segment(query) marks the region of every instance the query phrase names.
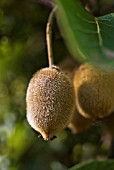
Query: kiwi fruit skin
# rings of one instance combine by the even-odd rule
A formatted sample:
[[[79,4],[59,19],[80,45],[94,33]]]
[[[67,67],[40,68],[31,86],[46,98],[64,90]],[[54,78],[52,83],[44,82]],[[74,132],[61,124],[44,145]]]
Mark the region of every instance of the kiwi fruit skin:
[[[54,66],[48,68],[44,68],[37,72],[36,73],[30,81],[29,85],[28,86],[26,98],[27,112],[27,119],[32,128],[39,132],[43,137],[44,140],[48,140],[50,139],[57,133],[63,129],[68,125],[71,120],[73,112],[74,112],[75,104],[75,95],[74,88],[72,84],[68,78],[58,67]]]
[[[86,64],[81,65],[78,70],[77,70],[73,80],[75,89],[76,101],[76,105],[78,110],[81,115],[87,118],[98,119],[104,118],[105,117],[111,114],[114,109],[114,70],[105,70],[101,68],[98,68],[89,64],[86,63]]]
[[[82,132],[86,130],[91,127],[93,123],[92,119],[89,119],[84,117],[78,112],[77,108],[75,108],[75,112],[73,114],[70,124],[68,126],[69,130],[70,128],[73,134],[77,134]]]

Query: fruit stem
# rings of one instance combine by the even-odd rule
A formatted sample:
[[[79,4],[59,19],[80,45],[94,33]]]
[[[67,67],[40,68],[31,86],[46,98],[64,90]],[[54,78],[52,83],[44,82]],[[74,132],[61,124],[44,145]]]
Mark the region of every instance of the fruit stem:
[[[52,28],[53,22],[54,14],[57,8],[57,6],[55,6],[52,10],[49,16],[46,28],[46,34],[47,46],[48,58],[49,66],[50,68],[53,64],[53,58],[52,43]]]

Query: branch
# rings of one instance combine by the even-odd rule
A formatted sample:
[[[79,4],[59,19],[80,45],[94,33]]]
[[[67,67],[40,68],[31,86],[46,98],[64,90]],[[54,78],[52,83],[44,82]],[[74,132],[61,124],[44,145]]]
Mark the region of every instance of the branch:
[[[51,12],[49,16],[46,29],[46,33],[47,47],[48,56],[49,66],[51,67],[53,64],[53,58],[52,43],[52,28],[54,16],[54,14],[57,8],[57,6],[55,6]]]

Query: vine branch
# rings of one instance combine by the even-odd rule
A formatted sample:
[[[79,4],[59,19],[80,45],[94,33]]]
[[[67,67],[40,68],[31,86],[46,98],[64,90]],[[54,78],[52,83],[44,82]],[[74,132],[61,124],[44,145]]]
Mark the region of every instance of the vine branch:
[[[54,16],[54,14],[57,8],[57,6],[55,6],[52,10],[49,16],[46,28],[46,36],[47,46],[48,58],[49,66],[50,68],[53,64],[53,58],[52,43],[52,28]]]

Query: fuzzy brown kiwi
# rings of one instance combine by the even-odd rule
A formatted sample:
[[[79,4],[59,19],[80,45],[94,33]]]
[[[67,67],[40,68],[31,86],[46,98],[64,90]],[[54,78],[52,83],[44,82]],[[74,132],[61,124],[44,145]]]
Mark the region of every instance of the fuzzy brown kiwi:
[[[75,95],[74,88],[72,84],[66,75],[58,67],[54,66],[48,68],[44,68],[37,72],[30,81],[27,91],[26,99],[27,107],[27,119],[32,128],[39,132],[43,137],[44,140],[47,140],[52,139],[55,134],[63,129],[68,125],[71,120],[75,105]]]
[[[29,123],[32,127],[33,128],[41,134],[40,136],[45,140],[52,140],[55,138],[55,134],[66,127],[69,123],[72,117],[72,114],[74,110],[75,106],[75,94],[73,85],[63,71],[61,71],[58,67],[54,66],[53,65],[53,61],[52,40],[52,27],[54,15],[56,9],[56,5],[51,12],[49,16],[46,29],[46,33],[47,47],[49,66],[48,68],[44,68],[37,72],[30,81],[27,91],[26,99],[27,107],[27,118]]]
[[[111,114],[114,109],[114,71],[110,70],[110,71],[95,67],[89,64],[84,64],[79,67],[78,71],[76,71],[76,75],[74,77],[74,82],[76,98],[76,105],[81,115],[87,118],[98,119],[99,119],[103,118]]]
[[[90,127],[92,126],[93,122],[92,120],[84,117],[78,112],[77,108],[76,107],[74,114],[73,112],[73,116],[69,125],[68,124],[68,128],[70,128],[73,134],[76,134],[84,131]]]

